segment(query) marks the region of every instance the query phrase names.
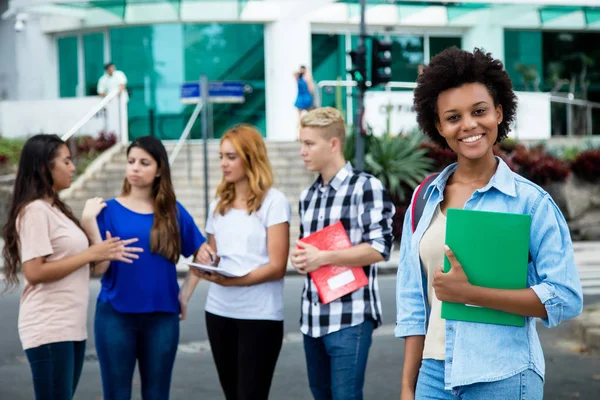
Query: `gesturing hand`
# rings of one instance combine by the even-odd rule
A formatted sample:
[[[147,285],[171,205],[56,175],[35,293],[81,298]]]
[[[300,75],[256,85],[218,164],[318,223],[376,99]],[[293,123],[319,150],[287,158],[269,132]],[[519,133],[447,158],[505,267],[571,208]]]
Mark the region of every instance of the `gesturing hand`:
[[[433,285],[436,297],[441,301],[460,303],[466,303],[466,296],[472,286],[469,282],[467,277],[461,265],[456,258],[452,250],[447,246],[445,246],[445,253],[451,265],[450,271],[446,273],[443,272],[442,268],[438,268],[434,275]]]
[[[85,203],[84,208],[82,212],[82,222],[87,221],[94,220],[98,216],[102,209],[106,207],[106,203],[104,201],[101,197],[95,197],[88,199]]]
[[[89,249],[92,255],[92,260],[97,262],[106,260],[115,261],[120,261],[131,264],[133,259],[137,259],[140,257],[136,253],[141,253],[144,249],[137,247],[126,247],[130,244],[137,242],[139,238],[134,238],[121,241],[119,237],[113,237],[109,231],[106,231],[106,238],[103,242],[92,245]]]

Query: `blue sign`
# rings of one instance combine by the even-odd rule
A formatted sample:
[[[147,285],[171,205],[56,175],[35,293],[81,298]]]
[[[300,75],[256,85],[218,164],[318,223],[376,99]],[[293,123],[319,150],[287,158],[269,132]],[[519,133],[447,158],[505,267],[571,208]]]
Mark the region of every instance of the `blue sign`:
[[[222,82],[209,82],[209,100],[214,103],[243,103],[245,99],[244,96],[244,89],[245,85],[241,82],[224,81]],[[196,104],[201,98],[200,82],[189,82],[181,84],[180,97],[180,101],[185,104]]]

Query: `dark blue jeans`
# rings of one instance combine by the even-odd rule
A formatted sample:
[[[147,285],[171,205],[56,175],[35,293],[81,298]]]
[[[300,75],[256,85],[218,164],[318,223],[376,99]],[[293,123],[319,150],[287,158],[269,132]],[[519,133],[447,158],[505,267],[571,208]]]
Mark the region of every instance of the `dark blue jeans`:
[[[64,342],[51,343],[27,350],[25,352],[30,365],[33,379],[33,384],[36,400],[71,400],[75,393],[82,370],[85,353],[85,349],[86,341],[70,341]]]
[[[132,383],[135,366],[137,360],[141,381],[141,391],[143,400],[164,400],[169,399],[169,394],[173,367],[175,360],[179,338],[179,316],[175,313],[149,313],[129,314],[117,312],[109,303],[98,300],[95,317],[95,342],[101,371],[104,400],[131,400]]]
[[[369,351],[372,341],[372,335],[375,325],[374,321],[368,320],[359,325],[334,332],[319,338],[313,338],[304,334],[304,345],[309,383],[311,391],[315,400],[362,400],[365,373]]]

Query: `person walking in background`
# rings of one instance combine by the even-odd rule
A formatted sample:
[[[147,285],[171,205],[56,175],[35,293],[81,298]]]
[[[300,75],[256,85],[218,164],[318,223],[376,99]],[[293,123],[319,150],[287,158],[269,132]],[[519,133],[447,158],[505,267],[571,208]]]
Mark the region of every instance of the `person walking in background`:
[[[263,138],[255,128],[247,125],[240,125],[232,128],[223,135],[220,146],[220,155],[223,178],[217,190],[217,199],[211,203],[206,229],[211,248],[217,255],[216,262],[220,268],[248,273],[240,277],[232,278],[216,273],[195,272],[200,276],[211,282],[206,304],[206,327],[220,382],[227,400],[267,400],[283,337],[283,279],[286,270],[289,247],[289,225],[291,212],[289,203],[283,193],[273,188],[273,175]]]
[[[110,62],[105,65],[105,72],[99,79],[97,86],[97,91],[98,95],[104,97],[113,91],[118,90],[126,95],[127,95],[126,84],[127,86],[127,79],[125,74],[121,71],[117,70],[115,64]]]
[[[141,249],[126,246],[137,241],[136,237],[125,241],[110,237],[91,246],[82,227],[68,206],[61,201],[58,192],[70,186],[75,170],[68,147],[57,135],[34,135],[26,141],[21,154],[7,222],[3,230],[4,248],[3,253],[5,274],[8,288],[18,285],[17,270],[20,265],[23,271],[24,282],[19,311],[19,336],[31,368],[35,398],[39,400],[71,400],[74,396],[83,366],[87,333],[86,329],[89,289],[89,264],[106,260],[117,260],[123,263],[131,263]],[[91,212],[87,203],[83,214]]]
[[[295,103],[295,107],[297,108],[299,117],[298,122],[302,116],[303,112],[313,109],[314,105],[314,84],[313,80],[305,66],[301,66],[299,70],[294,73],[294,76],[297,82],[297,95]]]
[[[300,153],[308,170],[319,173],[317,180],[301,193],[299,206],[300,220],[300,238],[306,237],[326,227],[341,221],[352,244],[351,248],[341,250],[323,251],[298,241],[299,249],[292,251],[291,262],[300,274],[307,274],[302,294],[300,328],[304,336],[304,345],[310,388],[315,400],[348,399],[362,399],[365,373],[373,330],[381,324],[381,303],[377,279],[377,263],[388,259],[392,250],[392,219],[396,209],[379,179],[363,172],[354,171],[350,163],[346,163],[343,153],[346,134],[344,121],[340,111],[327,107],[310,111],[302,118],[300,131],[301,149]],[[308,274],[325,265],[339,265],[363,268],[369,284],[327,304],[321,303],[316,287]]]
[[[517,111],[517,100],[509,77],[500,61],[478,49],[471,53],[453,47],[435,56],[419,77],[414,99],[417,120],[422,131],[440,146],[449,148],[457,154],[458,162],[449,166],[437,176],[419,199],[426,199],[420,222],[413,221],[413,204],[409,207],[404,220],[397,279],[397,315],[395,335],[405,339],[401,394],[401,400],[458,399],[481,400],[528,399],[539,400],[543,399],[544,358],[536,327],[536,317],[550,328],[582,312],[582,288],[574,261],[574,252],[568,227],[561,212],[547,192],[511,170],[503,160],[494,156],[493,146],[506,138]],[[531,215],[527,288],[518,290],[492,289],[471,285],[453,251],[445,245],[446,212],[450,208]],[[441,302],[460,303],[497,310],[526,317],[522,327],[441,319]],[[444,255],[452,264],[450,271],[443,274]]]
[[[137,360],[140,374],[142,398],[146,400],[164,400],[169,398],[170,384],[179,338],[179,321],[185,319],[189,300],[199,280],[195,274],[188,274],[180,290],[177,280],[176,265],[181,255],[188,257],[192,255],[200,262],[211,258],[210,250],[192,217],[176,200],[166,151],[161,141],[147,135],[134,140],[128,148],[126,173],[121,196],[104,202],[101,198],[90,199],[96,209],[82,223],[93,243],[100,242],[106,230],[118,236],[139,238],[139,246],[145,250],[131,266],[118,261],[99,263],[95,272],[103,275],[96,307],[95,324],[95,341],[101,373],[104,400],[131,399],[133,375]]]

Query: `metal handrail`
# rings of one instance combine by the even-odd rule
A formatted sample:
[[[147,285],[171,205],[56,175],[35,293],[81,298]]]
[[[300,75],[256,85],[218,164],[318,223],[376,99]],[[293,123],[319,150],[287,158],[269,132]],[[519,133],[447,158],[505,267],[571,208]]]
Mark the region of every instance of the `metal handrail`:
[[[357,87],[357,81],[343,80],[324,80],[317,83],[317,87],[319,88],[319,94],[322,99],[322,88],[327,86],[328,87]],[[416,82],[399,82],[393,81],[388,83],[383,87],[387,91],[391,91],[391,89],[399,88],[410,89],[414,89],[418,86]]]
[[[115,90],[107,95],[67,132],[60,138],[64,141],[67,141],[69,139],[84,125],[88,122],[101,110],[116,97],[118,96],[120,92],[119,90]]]
[[[416,82],[399,82],[391,81],[393,82],[388,82],[385,86],[385,90],[389,91],[393,88],[399,88],[414,89],[418,86]]]
[[[586,100],[576,99],[572,99],[564,97],[558,96],[551,96],[551,101],[554,102],[568,104],[594,108],[600,108],[600,103]]]
[[[318,82],[317,85],[319,92],[319,98],[322,99],[322,88],[326,86],[335,87],[340,87],[338,86],[347,87],[354,87],[358,86],[356,81],[352,81],[344,80],[346,81],[338,80],[324,80]]]
[[[169,165],[172,166],[180,151],[184,143],[187,139],[195,122],[199,115],[203,107],[203,101],[199,100],[187,124],[174,149],[169,157]]]
[[[573,127],[573,106],[578,106],[585,107],[586,115],[586,134],[591,136],[593,133],[593,122],[592,109],[595,108],[600,109],[600,103],[579,99],[575,99],[573,94],[569,92],[568,97],[556,96],[555,95],[550,97],[551,102],[566,104],[567,122],[567,136],[574,136]]]

